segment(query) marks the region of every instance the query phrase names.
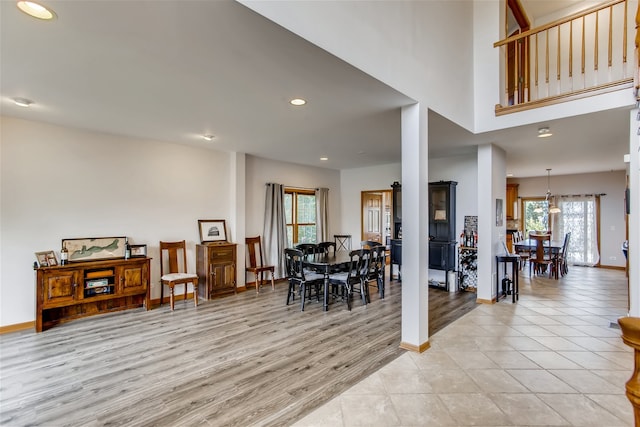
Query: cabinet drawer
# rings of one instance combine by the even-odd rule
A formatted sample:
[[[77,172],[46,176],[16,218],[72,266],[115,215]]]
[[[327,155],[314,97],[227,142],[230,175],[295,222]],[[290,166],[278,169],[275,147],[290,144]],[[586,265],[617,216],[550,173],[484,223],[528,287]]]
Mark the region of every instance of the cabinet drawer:
[[[209,257],[212,263],[229,262],[234,261],[235,247],[226,247],[222,248],[218,248],[209,251]]]

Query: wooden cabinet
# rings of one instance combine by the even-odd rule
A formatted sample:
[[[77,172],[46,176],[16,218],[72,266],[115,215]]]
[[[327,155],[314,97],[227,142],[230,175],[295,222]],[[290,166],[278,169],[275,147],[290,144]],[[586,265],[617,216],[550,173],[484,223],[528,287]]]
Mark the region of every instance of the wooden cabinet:
[[[197,273],[199,277],[198,290],[198,297],[205,299],[210,299],[216,296],[236,292],[236,243],[213,243],[211,244],[202,244],[196,245],[196,254],[197,258],[196,263]]]
[[[517,203],[518,199],[518,188],[519,184],[507,184],[506,189],[506,219],[510,220],[517,219],[517,208],[515,208],[515,204]]]
[[[149,309],[150,258],[119,259],[71,263],[64,266],[36,268],[36,331],[40,332],[62,322],[90,315],[144,306]]]

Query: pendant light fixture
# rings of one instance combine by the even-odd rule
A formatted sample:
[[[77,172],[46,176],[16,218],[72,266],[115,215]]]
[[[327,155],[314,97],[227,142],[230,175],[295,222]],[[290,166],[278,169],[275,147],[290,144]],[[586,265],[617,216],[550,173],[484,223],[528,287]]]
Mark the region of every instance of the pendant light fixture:
[[[549,202],[549,213],[553,214],[556,213],[560,213],[561,211],[559,208],[552,203],[552,194],[550,190],[550,173],[551,169],[549,167],[547,170],[546,168],[547,174],[548,187],[545,199],[545,201]]]

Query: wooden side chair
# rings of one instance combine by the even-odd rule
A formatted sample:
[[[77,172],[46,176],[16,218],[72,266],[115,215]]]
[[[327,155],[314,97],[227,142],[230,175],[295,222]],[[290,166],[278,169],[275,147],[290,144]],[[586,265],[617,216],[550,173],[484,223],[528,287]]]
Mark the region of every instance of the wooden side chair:
[[[274,274],[275,266],[269,265],[265,265],[263,262],[263,255],[261,243],[261,236],[255,237],[247,237],[245,240],[248,250],[248,255],[247,260],[248,264],[245,269],[245,283],[247,283],[247,273],[252,273],[255,279],[256,293],[260,293],[258,292],[264,281],[264,273],[266,272],[270,273],[272,290],[275,290],[274,279]]]
[[[186,243],[184,239],[183,241],[169,242],[160,241],[160,258],[161,280],[161,293],[160,304],[162,305],[165,284],[170,290],[170,303],[171,311],[174,311],[174,287],[177,285],[184,285],[184,299],[187,300],[187,284],[192,282],[193,288],[193,297],[196,308],[198,304],[198,278],[197,274],[187,273]]]
[[[531,234],[530,238],[536,241],[536,246],[535,253],[531,256],[529,261],[530,265],[530,277],[532,269],[536,273],[538,273],[549,270],[549,277],[551,277],[553,273],[555,261],[549,251],[548,243],[550,243],[551,238],[551,234]]]

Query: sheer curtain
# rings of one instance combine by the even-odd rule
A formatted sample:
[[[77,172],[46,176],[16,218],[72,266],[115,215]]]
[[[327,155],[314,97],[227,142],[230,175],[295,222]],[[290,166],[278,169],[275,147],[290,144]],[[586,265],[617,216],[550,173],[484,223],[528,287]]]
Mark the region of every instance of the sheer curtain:
[[[275,274],[278,279],[286,276],[285,260],[283,252],[286,245],[286,226],[284,206],[284,185],[272,183],[266,183],[266,189],[263,240],[266,263],[275,266]]]
[[[599,196],[589,195],[579,196],[563,196],[556,199],[557,205],[561,210],[559,214],[554,214],[556,217],[553,223],[553,232],[554,240],[563,240],[566,233],[571,231],[571,236],[567,250],[568,260],[571,264],[578,265],[593,266],[599,263],[599,250],[597,240],[597,226],[598,220],[597,216],[599,201]]]
[[[316,228],[317,242],[323,242],[328,241],[328,194],[329,188],[318,188],[315,190],[316,204]]]

